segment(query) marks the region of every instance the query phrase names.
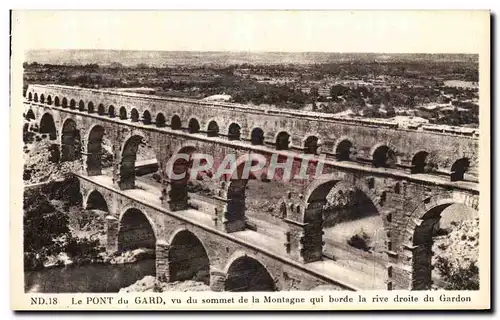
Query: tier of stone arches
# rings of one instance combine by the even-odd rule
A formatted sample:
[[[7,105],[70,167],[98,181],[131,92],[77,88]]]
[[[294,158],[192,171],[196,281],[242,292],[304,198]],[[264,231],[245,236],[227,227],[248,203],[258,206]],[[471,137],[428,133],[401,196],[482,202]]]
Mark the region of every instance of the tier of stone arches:
[[[158,222],[149,216],[148,212],[132,206],[124,208],[120,213],[115,221],[116,229],[115,239],[110,239],[108,233],[108,241],[116,241],[116,250],[120,252],[142,248],[143,249],[155,250],[157,267],[168,266],[156,274],[161,278],[166,279],[170,282],[190,280],[202,282],[212,286],[210,273],[213,263],[203,240],[195,232],[182,227],[173,231],[164,245],[158,245],[162,242],[163,234],[158,228]],[[235,292],[248,291],[278,291],[277,286],[270,270],[257,258],[247,252],[237,251],[226,260],[222,271],[225,276],[222,290]],[[100,191],[93,189],[88,192],[84,199],[84,208],[108,212],[108,201]],[[163,270],[167,274],[159,275]],[[161,248],[168,248],[164,253]],[[108,227],[108,232],[113,228]]]
[[[210,137],[222,137],[232,141],[240,140],[253,145],[261,145],[270,146],[280,151],[295,149],[305,154],[317,155],[322,153],[331,156],[340,161],[368,162],[375,167],[394,168],[402,165],[397,149],[389,143],[382,143],[374,146],[370,152],[368,159],[361,159],[357,157],[357,148],[350,137],[341,137],[333,142],[322,141],[321,137],[316,133],[311,133],[302,138],[295,137],[286,130],[277,129],[275,134],[266,132],[260,127],[251,127],[251,131],[245,132],[246,128],[240,123],[228,121],[224,124],[218,123],[216,119],[209,119],[203,124],[195,115],[183,120],[179,114],[173,114],[169,117],[162,111],[153,114],[147,109],[140,113],[137,109],[123,106],[119,107],[112,105],[107,106],[101,103],[95,108],[94,102],[90,101],[86,103],[82,100],[77,101],[73,99],[54,97],[50,95],[43,99],[35,93],[28,92],[28,100],[98,115],[162,128],[168,128],[194,134],[203,134]],[[432,154],[424,150],[418,150],[411,159],[410,170],[412,174],[439,172],[437,165],[432,162]],[[452,181],[464,180],[465,175],[471,165],[471,160],[466,157],[461,157],[452,164],[449,174]],[[327,145],[332,147],[325,149]]]

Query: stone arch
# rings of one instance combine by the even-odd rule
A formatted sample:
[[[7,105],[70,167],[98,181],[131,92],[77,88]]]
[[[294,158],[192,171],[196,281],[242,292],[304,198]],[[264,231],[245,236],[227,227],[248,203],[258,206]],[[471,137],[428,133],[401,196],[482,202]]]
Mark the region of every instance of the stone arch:
[[[460,181],[464,180],[464,176],[467,171],[469,170],[470,166],[470,162],[469,158],[461,158],[454,162],[451,168],[451,172],[450,177],[451,181]]]
[[[40,133],[45,134],[49,134],[49,139],[52,140],[56,140],[57,138],[57,131],[54,119],[51,113],[47,112],[47,113],[43,114],[40,120]]]
[[[198,149],[191,145],[186,145],[181,147],[173,154],[172,159],[176,160],[165,170],[170,184],[169,186],[170,210],[174,211],[187,209],[188,205],[188,182],[190,178],[190,171],[192,164],[192,154]],[[185,158],[178,157],[178,155],[187,155],[187,159]],[[184,177],[177,178],[174,174],[178,176],[182,176]]]
[[[252,145],[263,145],[265,140],[264,132],[260,127],[252,128],[250,140]]]
[[[435,196],[426,198],[411,214],[408,218],[407,222],[403,229],[404,241],[406,245],[411,251],[411,257],[410,261],[411,269],[411,281],[406,289],[417,290],[430,290],[432,285],[432,259],[433,253],[432,248],[434,241],[434,236],[438,229],[443,212],[452,205],[459,204],[463,205],[477,211],[477,201],[468,201],[467,197],[451,197],[445,194]],[[400,251],[404,250],[405,245],[400,247]]]
[[[276,136],[275,140],[275,144],[276,150],[286,150],[290,149],[290,145],[291,143],[290,139],[291,137],[289,133],[285,131],[280,131]]]
[[[157,114],[155,119],[155,123],[157,127],[165,127],[166,125],[166,119],[163,113],[162,114],[161,112]]]
[[[40,95],[40,103],[45,103],[45,97],[43,93]]]
[[[156,249],[156,242],[157,236],[154,224],[147,215],[146,213],[136,208],[131,207],[126,209],[120,217],[119,221],[118,240],[118,251],[123,251],[132,250],[140,248],[144,248],[154,250]]]
[[[121,108],[120,106],[119,113],[119,118],[122,120],[126,120],[127,118],[127,111],[125,107],[123,105]]]
[[[138,109],[132,108],[131,113],[131,121],[134,122],[138,122],[139,120],[139,114],[137,110]]]
[[[224,291],[233,292],[252,292],[259,291],[263,292],[272,291],[277,291],[276,283],[271,274],[264,264],[263,264],[256,258],[250,255],[243,253],[235,253],[228,261],[224,269],[226,276],[224,287]]]
[[[29,92],[28,95],[28,100],[31,101],[33,100],[33,96],[31,92]]]
[[[34,102],[38,102],[38,95],[36,92],[34,95]]]
[[[255,165],[263,160],[262,155],[254,154],[250,154],[245,157],[240,157],[232,167],[232,173],[221,177],[224,184],[223,188],[225,193],[226,203],[224,210],[225,227],[227,232],[233,232],[240,231],[245,229],[246,209],[246,191],[249,180],[256,180],[266,176],[264,168],[260,173],[248,172],[248,176],[244,176],[244,168],[247,163],[251,162],[251,165]]]
[[[228,131],[227,135],[229,140],[240,140],[241,136],[241,127],[239,124],[235,123],[231,123],[228,128]]]
[[[303,143],[304,153],[309,154],[318,154],[318,151],[320,142],[317,136],[313,135],[311,135],[304,139]]]
[[[204,282],[208,286],[210,283],[210,261],[206,250],[200,239],[193,233],[184,228],[174,232],[169,242],[168,258],[169,282],[178,281],[192,280]]]
[[[219,126],[215,120],[213,120],[209,122],[207,128],[207,136],[210,137],[218,137],[219,133]]]
[[[188,132],[192,134],[197,133],[199,133],[200,129],[200,125],[198,120],[196,118],[192,118],[189,120],[188,127]]]
[[[69,108],[74,110],[75,108],[76,110],[76,101],[73,99],[70,100]]]
[[[62,128],[61,137],[61,161],[73,161],[81,157],[81,139],[80,132],[77,128],[76,122],[73,119],[69,118],[64,121]]]
[[[47,103],[48,105],[52,105],[53,100],[52,102],[52,96],[50,95],[48,95],[47,99]]]
[[[25,118],[28,120],[35,120],[36,118],[34,113],[32,109],[28,109],[28,111],[26,113]]]
[[[68,106],[68,102],[66,97],[63,97],[62,102],[62,106],[63,108],[67,108]]]
[[[138,149],[140,144],[143,143],[143,136],[135,134],[136,135],[132,135],[126,140],[121,149],[121,158],[119,170],[119,179],[118,184],[121,190],[134,189],[135,187],[135,181],[136,177],[135,172],[135,163]]]
[[[54,105],[58,107],[60,106],[60,100],[58,96],[56,96],[54,100]]]
[[[180,117],[177,115],[173,115],[171,119],[170,125],[172,130],[178,130],[182,129],[182,123]]]
[[[309,225],[304,231],[302,259],[306,262],[311,262],[321,260],[323,256],[323,250],[352,250],[360,250],[374,252],[383,259],[387,258],[383,253],[387,248],[387,233],[389,225],[377,196],[363,182],[341,174],[328,174],[319,177],[308,186],[304,195],[303,211],[288,211],[288,219]],[[358,242],[360,233],[366,234],[367,238]],[[345,234],[343,229],[350,232]],[[326,239],[327,246],[323,246]]]
[[[88,176],[101,175],[102,170],[103,138],[105,134],[105,130],[102,126],[98,125],[94,125],[89,131],[87,138],[87,155],[86,168]]]
[[[150,125],[152,120],[151,115],[151,113],[147,110],[146,110],[143,112],[142,119],[143,124],[148,125]]]
[[[105,115],[106,113],[104,105],[102,103],[98,105],[98,115]]]
[[[427,160],[429,156],[429,153],[425,151],[421,151],[416,153],[412,159],[411,168],[411,173],[424,173],[428,171],[426,167],[427,165]]]
[[[85,104],[83,100],[80,100],[79,103],[79,111],[85,111]]]
[[[92,101],[89,101],[87,107],[87,111],[90,115],[90,113],[94,113],[95,109],[94,111],[94,105]]]
[[[116,115],[115,107],[112,105],[111,104],[108,108],[108,115],[110,118],[114,118]]]
[[[352,160],[351,156],[352,157],[354,152],[354,148],[353,144],[350,140],[345,138],[341,138],[336,145],[334,150],[337,160],[342,161],[347,161]]]
[[[104,196],[98,191],[94,189],[88,194],[85,202],[85,209],[90,210],[98,210],[106,212],[109,212],[109,208],[106,200]]]
[[[391,168],[395,167],[398,163],[398,158],[394,150],[388,146],[383,144],[380,144],[373,147],[371,154],[372,162],[373,166],[378,167],[384,167]]]

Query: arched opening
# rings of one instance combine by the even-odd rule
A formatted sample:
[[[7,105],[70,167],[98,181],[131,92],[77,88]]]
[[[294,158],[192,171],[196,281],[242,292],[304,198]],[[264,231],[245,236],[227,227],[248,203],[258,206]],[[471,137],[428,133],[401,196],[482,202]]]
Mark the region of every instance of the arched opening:
[[[193,118],[189,120],[188,127],[188,132],[192,134],[195,133],[199,133],[200,129],[200,126],[198,120],[194,118]]]
[[[76,101],[73,99],[71,99],[70,102],[70,109],[76,109]]]
[[[210,137],[217,137],[219,134],[219,127],[216,121],[210,121],[210,122],[208,125],[207,132],[207,136]]]
[[[29,92],[28,95],[28,100],[31,101],[33,100],[33,97],[31,92]]]
[[[98,115],[105,115],[105,108],[103,104],[99,104],[98,107]]]
[[[90,101],[87,106],[87,112],[90,113],[94,113],[95,109],[94,111],[94,105],[92,101]]]
[[[416,153],[412,160],[412,164],[411,173],[415,174],[418,173],[423,173],[431,171],[427,167],[427,159],[429,155],[427,152],[423,151]]]
[[[180,117],[176,115],[173,115],[171,119],[171,129],[174,130],[180,130],[182,127],[182,123]]]
[[[79,102],[78,109],[79,107],[79,111],[85,111],[85,104],[83,100],[80,100]]]
[[[347,161],[351,160],[351,156],[353,152],[353,144],[348,140],[342,140],[337,146],[335,152],[337,160],[342,161]]]
[[[260,128],[254,128],[251,133],[251,144],[254,145],[263,145],[264,143],[264,131]]]
[[[436,201],[436,205],[425,212],[411,234],[412,246],[412,279],[410,290],[430,290],[434,285],[440,289],[465,290],[479,290],[479,273],[469,275],[457,281],[451,278],[457,267],[467,269],[467,267],[474,269],[473,262],[477,266],[479,252],[478,245],[479,235],[477,231],[479,227],[478,213],[476,210],[459,203],[454,203],[451,199],[447,200]],[[442,270],[439,265],[445,265],[450,262],[451,271],[446,267]],[[451,256],[450,252],[456,252]]]
[[[73,161],[81,157],[81,142],[80,133],[74,120],[68,118],[64,123],[62,128],[61,147],[61,161]]]
[[[317,154],[318,148],[318,138],[315,136],[309,136],[304,142],[304,153],[309,154]]]
[[[452,165],[451,172],[451,181],[460,181],[464,180],[464,176],[465,174],[468,170],[470,166],[470,160],[467,158],[462,158],[458,160]]]
[[[182,230],[176,234],[170,244],[168,253],[169,275],[170,282],[192,280],[203,282],[208,286],[210,283],[210,268],[208,255],[200,240],[192,233],[186,230]]]
[[[166,119],[163,113],[158,113],[156,116],[155,122],[157,127],[165,127],[166,125]]]
[[[57,138],[57,131],[53,117],[50,113],[46,113],[41,117],[40,124],[40,133],[45,134],[49,134],[49,139],[52,140],[56,140]]]
[[[148,125],[152,124],[151,123],[151,118],[152,120],[150,112],[147,110],[146,109],[143,113],[142,120],[143,124]]]
[[[105,199],[100,192],[99,192],[95,190],[90,193],[90,194],[87,200],[86,206],[85,209],[90,210],[97,210],[105,212],[109,212],[108,206],[106,201]]]
[[[384,280],[387,272],[386,267],[388,260],[386,251],[391,249],[387,247],[387,237],[384,219],[381,215],[378,199],[374,197],[367,186],[359,186],[351,182],[325,177],[321,177],[309,187],[306,193],[306,206],[303,213],[291,211],[290,216],[303,217],[303,222],[309,226],[305,231],[303,242],[303,257],[311,262],[322,260],[332,262],[361,274],[367,281],[358,284],[368,289],[387,289]]]
[[[387,146],[383,145],[376,148],[372,156],[372,164],[376,167],[381,167],[392,168],[396,166],[397,164],[397,158],[395,152]]]
[[[68,102],[66,98],[64,97],[62,100],[62,106],[63,108],[67,108],[68,106]]]
[[[290,139],[290,135],[286,132],[283,131],[278,134],[276,140],[276,150],[287,150],[289,149]]]
[[[180,149],[174,157],[178,155],[188,155],[184,158],[176,158],[171,168],[167,168],[166,174],[170,181],[170,210],[175,211],[188,209],[188,182],[190,178],[190,170],[193,162],[192,155],[197,149],[191,146],[187,146]]]
[[[47,103],[48,105],[52,105],[52,99],[51,95],[48,95],[47,99]]]
[[[38,102],[38,95],[36,92],[34,95],[34,102]]]
[[[44,94],[41,94],[40,97],[40,103],[45,103],[45,98]]]
[[[59,97],[56,96],[54,100],[54,105],[59,107],[60,105],[60,101]]]
[[[228,130],[228,139],[231,140],[240,140],[241,134],[241,128],[238,124],[234,123],[231,123]]]
[[[274,281],[272,277],[264,266],[260,262],[253,258],[247,256],[243,256],[232,262],[227,272],[225,284],[225,291],[234,292],[252,292],[259,291],[263,292],[272,291],[277,291]]]
[[[131,111],[131,121],[134,122],[138,122],[139,120],[139,114],[138,112],[134,107]]]
[[[32,109],[29,109],[26,113],[25,117],[28,121],[31,120],[35,120],[36,118],[34,113]]]
[[[108,109],[108,115],[110,118],[114,118],[116,115],[115,111],[115,107],[112,105],[110,105]]]
[[[144,144],[143,141],[143,137],[138,135],[134,135],[127,140],[124,145],[122,151],[122,155],[120,165],[120,177],[118,183],[120,189],[124,190],[129,189],[133,189],[135,186],[135,181],[136,177],[135,172],[135,168],[137,153],[140,144]]]
[[[119,118],[122,120],[126,120],[127,118],[127,110],[122,106],[119,111]]]
[[[155,250],[156,244],[156,238],[153,227],[143,212],[138,209],[131,208],[124,213],[120,221],[118,236],[118,250],[120,252],[142,248],[153,250]]]
[[[102,162],[103,148],[103,139],[105,132],[103,126],[95,125],[90,131],[88,138],[87,151],[87,163],[86,161],[87,169],[87,174],[90,176],[97,175],[101,175],[103,166]]]

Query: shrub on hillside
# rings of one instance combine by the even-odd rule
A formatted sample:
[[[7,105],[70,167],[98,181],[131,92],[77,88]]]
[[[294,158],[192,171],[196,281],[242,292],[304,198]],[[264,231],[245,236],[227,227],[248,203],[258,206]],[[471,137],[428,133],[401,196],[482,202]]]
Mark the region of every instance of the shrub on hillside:
[[[437,257],[437,261],[435,266],[438,270],[447,284],[445,287],[446,290],[479,290],[479,270],[474,261],[467,266],[455,265],[445,258],[441,257]]]
[[[351,246],[365,251],[369,251],[373,248],[369,245],[371,239],[367,233],[363,231],[360,232],[355,234],[348,239],[347,243]]]

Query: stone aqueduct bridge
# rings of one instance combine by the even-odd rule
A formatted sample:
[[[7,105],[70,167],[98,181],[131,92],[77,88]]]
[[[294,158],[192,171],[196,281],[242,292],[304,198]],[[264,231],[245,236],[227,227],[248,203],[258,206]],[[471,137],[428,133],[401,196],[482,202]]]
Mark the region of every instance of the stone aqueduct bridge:
[[[81,157],[83,172],[77,173],[86,206],[108,211],[108,246],[110,250],[125,249],[148,246],[156,249],[156,276],[170,281],[187,279],[196,274],[216,290],[276,290],[309,289],[322,284],[332,284],[342,291],[372,288],[403,289],[425,289],[431,286],[432,231],[443,210],[452,204],[459,203],[477,210],[479,194],[477,180],[478,139],[474,137],[389,127],[385,125],[357,124],[289,112],[259,109],[230,104],[217,104],[107,91],[48,85],[30,85],[26,91],[25,116],[36,120],[40,131],[60,141],[62,161]],[[165,172],[166,162],[177,153],[191,153],[195,151],[216,155],[234,154],[238,156],[249,153],[291,155],[298,162],[304,157],[324,153],[324,175],[304,182],[300,194],[286,193],[279,206],[285,230],[270,235],[248,230],[245,221],[245,180],[221,181],[213,201],[215,210],[204,212],[188,208],[187,184],[170,182]],[[361,276],[330,261],[323,261],[323,207],[330,189],[347,184],[366,194],[376,208],[384,224],[383,232],[386,239],[386,277],[383,282],[372,286]],[[137,187],[134,164],[138,146],[145,139],[155,150],[162,182],[162,190],[155,193]],[[113,143],[113,173],[111,178],[102,173],[101,155],[103,136]]]

